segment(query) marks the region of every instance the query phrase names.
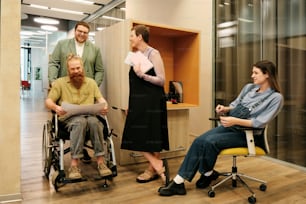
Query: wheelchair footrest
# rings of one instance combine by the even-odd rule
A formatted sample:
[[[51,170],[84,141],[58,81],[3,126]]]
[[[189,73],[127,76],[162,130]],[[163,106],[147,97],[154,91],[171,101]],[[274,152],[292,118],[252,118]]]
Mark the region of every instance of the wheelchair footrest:
[[[112,180],[113,176],[111,175],[107,176],[103,176],[97,175],[98,176],[94,176],[94,180],[104,180],[102,179],[108,180]]]
[[[64,178],[62,182],[65,184],[70,183],[74,183],[86,181],[89,179],[83,177],[82,178],[72,179],[68,178]]]

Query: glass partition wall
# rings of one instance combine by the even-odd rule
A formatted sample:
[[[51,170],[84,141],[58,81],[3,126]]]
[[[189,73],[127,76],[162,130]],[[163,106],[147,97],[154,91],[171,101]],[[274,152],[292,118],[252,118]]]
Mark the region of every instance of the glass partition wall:
[[[232,101],[239,92],[245,83],[252,82],[251,77],[252,65],[257,61],[263,59],[268,59],[272,61],[277,65],[279,77],[283,95],[285,99],[285,104],[283,110],[273,122],[269,124],[269,136],[271,152],[270,156],[302,166],[306,166],[306,101],[305,97],[306,93],[306,0],[217,0],[215,7],[215,32],[216,36],[215,65],[215,103],[227,104]]]

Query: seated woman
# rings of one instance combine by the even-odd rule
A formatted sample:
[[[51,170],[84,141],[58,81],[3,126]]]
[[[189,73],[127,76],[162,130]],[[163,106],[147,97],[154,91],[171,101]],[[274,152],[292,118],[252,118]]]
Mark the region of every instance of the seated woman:
[[[243,146],[247,147],[245,132],[235,127],[240,126],[260,128],[266,127],[264,126],[277,116],[283,105],[283,97],[280,93],[280,89],[277,79],[277,73],[276,66],[270,61],[265,60],[257,62],[253,65],[252,74],[253,83],[245,85],[238,97],[227,107],[222,105],[217,105],[215,111],[220,117],[220,121],[221,125],[203,134],[194,140],[175,178],[166,186],[159,189],[160,196],[185,195],[186,191],[184,184],[184,180],[191,182],[198,170],[201,176],[196,183],[196,188],[205,188],[209,186],[212,180],[216,180],[219,176],[217,171],[213,170],[216,162],[218,155],[223,149]],[[255,141],[256,145],[260,141]],[[227,112],[229,116],[226,116]]]

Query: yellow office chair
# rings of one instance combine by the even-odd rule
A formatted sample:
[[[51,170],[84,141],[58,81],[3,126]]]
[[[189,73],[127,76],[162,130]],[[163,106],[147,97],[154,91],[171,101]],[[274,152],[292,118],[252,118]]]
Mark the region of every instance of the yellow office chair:
[[[265,191],[267,187],[267,182],[238,172],[238,168],[236,162],[237,156],[243,156],[247,157],[252,156],[261,156],[265,155],[269,153],[269,147],[267,137],[267,126],[262,129],[257,129],[245,127],[241,128],[246,132],[246,136],[248,147],[244,147],[230,148],[222,150],[219,154],[221,156],[225,155],[233,157],[233,162],[232,171],[228,172],[220,173],[221,176],[225,176],[225,178],[211,186],[211,188],[208,192],[208,197],[215,197],[215,189],[222,184],[232,178],[232,186],[237,188],[237,181],[240,181],[243,185],[245,187],[249,190],[252,195],[248,199],[249,203],[256,203],[256,199],[254,191],[241,179],[244,178],[261,183],[259,187],[260,191]],[[255,145],[253,132],[261,130],[264,138],[265,147],[264,149]]]

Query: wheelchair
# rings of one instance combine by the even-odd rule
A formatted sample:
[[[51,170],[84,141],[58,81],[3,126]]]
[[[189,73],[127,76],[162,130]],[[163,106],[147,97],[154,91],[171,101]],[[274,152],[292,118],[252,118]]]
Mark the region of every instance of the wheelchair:
[[[44,175],[49,181],[50,177],[51,167],[54,171],[51,175],[52,183],[56,192],[58,189],[66,184],[87,181],[89,178],[84,177],[79,179],[69,179],[66,175],[64,165],[64,155],[70,152],[70,147],[64,147],[65,141],[69,140],[69,133],[63,126],[55,113],[52,113],[52,119],[47,120],[43,127],[42,154],[42,166]],[[117,176],[117,170],[115,153],[113,141],[111,136],[116,136],[110,128],[106,116],[97,115],[97,117],[103,126],[104,149],[105,151],[104,159],[107,166],[112,171],[111,175],[106,177],[96,176],[92,179],[96,180],[100,180],[104,179],[103,189],[109,187],[107,181],[112,179]],[[88,138],[89,138],[87,133],[85,140],[84,148],[93,149],[92,146],[87,144]]]

